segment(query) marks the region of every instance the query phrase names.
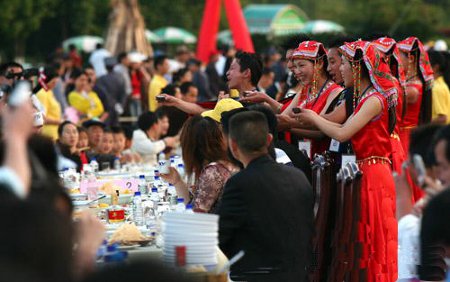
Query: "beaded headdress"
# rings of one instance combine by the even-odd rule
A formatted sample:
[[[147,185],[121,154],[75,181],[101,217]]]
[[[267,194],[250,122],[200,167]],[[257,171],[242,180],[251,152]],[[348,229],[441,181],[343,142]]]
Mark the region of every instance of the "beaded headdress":
[[[431,89],[434,77],[433,76],[433,71],[429,59],[428,55],[421,41],[416,37],[409,37],[397,43],[398,48],[405,53],[407,53],[409,58],[412,58],[414,51],[418,51],[418,58],[419,71],[425,83],[424,87],[427,89]],[[410,71],[410,67],[408,65],[408,71]]]
[[[374,88],[387,99],[389,107],[395,106],[397,102],[398,91],[395,85],[395,78],[391,75],[389,66],[383,58],[375,46],[371,43],[366,41],[359,40],[354,42],[346,43],[338,49],[347,58],[352,66],[354,83],[354,107],[361,94],[361,87],[360,89],[361,79],[361,63],[367,68],[370,80]]]
[[[312,94],[313,96],[317,95],[317,82],[320,70],[317,66],[318,61],[326,59],[327,52],[323,44],[319,42],[315,41],[302,41],[299,45],[294,51],[292,57],[294,59],[302,59],[309,60],[313,61],[314,66],[314,70],[312,88]]]

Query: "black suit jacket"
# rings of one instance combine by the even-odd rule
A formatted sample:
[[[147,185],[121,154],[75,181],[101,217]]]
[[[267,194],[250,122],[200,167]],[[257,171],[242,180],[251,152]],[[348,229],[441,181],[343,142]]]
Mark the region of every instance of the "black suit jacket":
[[[313,232],[313,195],[311,186],[303,173],[298,169],[277,163],[267,155],[253,160],[246,168],[229,179],[225,186],[218,212],[220,216],[219,223],[219,233],[220,247],[227,257],[231,257],[241,250],[245,250],[245,256],[231,268],[232,280],[243,281],[306,281],[306,268],[308,264],[311,252],[311,240]]]

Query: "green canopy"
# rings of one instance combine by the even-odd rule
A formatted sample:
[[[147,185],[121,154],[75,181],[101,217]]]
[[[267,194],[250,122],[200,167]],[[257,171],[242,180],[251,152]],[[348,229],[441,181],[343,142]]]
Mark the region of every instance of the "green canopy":
[[[70,38],[64,41],[63,42],[63,49],[68,50],[69,45],[74,44],[78,51],[83,51],[87,53],[91,52],[95,50],[98,43],[102,43],[103,45],[104,41],[103,38],[96,36],[84,35],[80,35],[82,36],[78,36]]]
[[[162,41],[160,37],[153,32],[147,29],[146,31],[145,29],[145,34],[147,41],[149,41],[151,43],[160,43]]]
[[[154,32],[161,40],[161,42],[172,44],[191,44],[196,43],[197,39],[196,36],[189,32],[183,29],[175,27],[165,27],[154,30]]]
[[[233,41],[232,36],[230,30],[227,29],[227,30],[220,31],[217,36],[217,41],[223,44],[225,44],[229,45],[233,44]]]
[[[306,23],[305,27],[302,30],[302,32],[311,34],[330,33],[340,33],[344,32],[344,27],[334,22],[323,20],[314,20]]]
[[[274,36],[281,36],[293,34],[298,34],[304,26],[308,19],[307,15],[298,7],[294,5],[286,5],[264,4],[258,5],[248,5],[244,10],[244,15],[251,34],[264,34]]]

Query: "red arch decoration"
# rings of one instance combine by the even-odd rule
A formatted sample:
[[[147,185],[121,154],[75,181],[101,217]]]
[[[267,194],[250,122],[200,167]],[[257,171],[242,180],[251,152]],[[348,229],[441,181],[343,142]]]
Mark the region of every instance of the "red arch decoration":
[[[199,38],[197,46],[197,58],[203,62],[207,63],[211,54],[216,50],[216,43],[219,26],[221,0],[206,0],[201,27],[199,34]],[[253,44],[240,4],[240,0],[224,0],[226,13],[228,21],[234,42],[237,49],[248,52],[254,52],[254,48]]]

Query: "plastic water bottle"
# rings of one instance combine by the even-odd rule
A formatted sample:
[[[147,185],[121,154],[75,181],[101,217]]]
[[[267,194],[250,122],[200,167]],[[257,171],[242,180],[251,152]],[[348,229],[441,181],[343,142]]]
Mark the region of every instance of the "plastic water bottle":
[[[141,193],[139,192],[135,192],[133,200],[133,215],[136,226],[143,226],[144,224],[144,220],[142,202]]]
[[[158,205],[158,204],[160,201],[159,193],[158,192],[158,188],[154,187],[153,186],[150,197],[150,201],[152,201],[155,212],[156,213]]]
[[[185,204],[184,203],[184,199],[182,198],[178,198],[177,200],[177,204],[175,210],[177,212],[185,212],[186,208]]]
[[[191,204],[187,204],[186,207],[185,213],[192,214],[194,213],[193,209],[193,205]]]
[[[114,162],[114,170],[119,171],[121,170],[121,166],[120,159],[117,157],[115,157]]]
[[[139,177],[138,188],[139,192],[140,190],[141,195],[146,195],[148,194],[148,190],[147,185],[145,178],[145,175],[140,175]]]
[[[102,245],[98,248],[97,253],[97,261],[103,262],[102,261],[104,260],[104,256],[107,254],[107,250],[108,242],[105,240],[103,240]]]
[[[177,199],[176,188],[172,185],[170,184],[167,189],[167,201],[169,202],[170,208],[171,210],[175,210],[177,203]]]
[[[90,160],[90,165],[92,169],[92,170],[95,174],[98,173],[99,169],[99,165],[97,161],[96,162],[96,158],[92,158],[91,162]]]
[[[170,161],[166,159],[166,155],[162,152],[161,152],[158,157],[159,168],[159,172],[163,174],[169,174],[170,172],[170,168],[169,170],[170,165]]]
[[[119,264],[124,262],[126,260],[128,252],[124,252],[118,251],[118,244],[114,244],[109,246],[108,245],[106,254],[104,257],[104,262],[107,263]]]
[[[184,181],[185,177],[185,172],[184,165],[180,163],[180,164],[177,165],[177,169],[179,174],[180,174],[181,179],[183,179]]]
[[[153,183],[153,187],[160,187],[158,186],[162,185],[162,183],[161,179],[159,175],[155,175],[154,178]]]

